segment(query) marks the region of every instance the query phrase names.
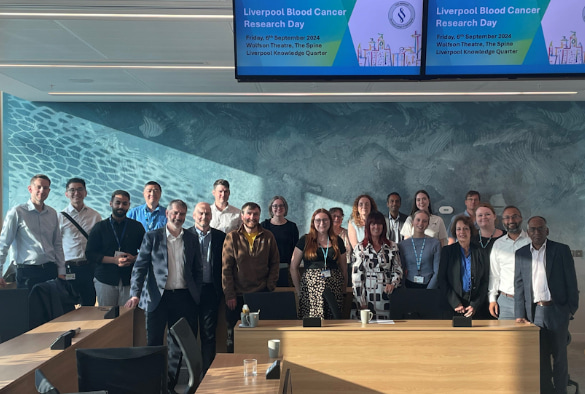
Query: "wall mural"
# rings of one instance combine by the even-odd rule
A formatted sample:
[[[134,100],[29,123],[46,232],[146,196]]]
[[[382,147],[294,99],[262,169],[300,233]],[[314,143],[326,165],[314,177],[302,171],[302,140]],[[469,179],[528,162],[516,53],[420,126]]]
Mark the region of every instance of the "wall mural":
[[[538,214],[548,218],[552,239],[567,243],[574,249],[583,249],[585,238],[579,218],[584,217],[585,181],[585,102],[352,103],[297,104],[263,103],[34,103],[4,94],[3,158],[4,172],[4,212],[13,205],[26,201],[28,180],[34,173],[46,173],[53,181],[52,191],[47,203],[57,209],[65,208],[65,181],[74,175],[87,179],[89,193],[86,202],[105,216],[109,214],[109,196],[114,189],[123,188],[131,193],[133,205],[143,203],[142,190],[145,181],[156,180],[163,185],[162,204],[176,197],[186,200],[191,210],[196,201],[212,201],[211,190],[214,179],[227,178],[232,185],[230,202],[238,207],[247,201],[257,201],[263,208],[262,218],[267,217],[266,206],[272,195],[283,194],[289,201],[289,218],[297,223],[302,233],[308,230],[308,221],[317,207],[343,206],[348,220],[352,202],[359,193],[370,193],[386,214],[385,197],[392,191],[398,191],[403,197],[403,212],[409,213],[414,191],[423,188],[430,193],[434,210],[443,205],[452,205],[456,214],[464,209],[463,199],[467,190],[474,188],[501,210],[507,204],[518,205],[525,218]],[[443,219],[449,223],[450,214]]]

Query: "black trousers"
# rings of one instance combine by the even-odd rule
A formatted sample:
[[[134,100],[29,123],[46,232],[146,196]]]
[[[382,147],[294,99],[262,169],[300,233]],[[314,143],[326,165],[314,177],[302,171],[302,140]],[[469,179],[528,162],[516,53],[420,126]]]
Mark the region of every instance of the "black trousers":
[[[35,265],[18,265],[17,267],[16,274],[17,288],[26,288],[30,291],[34,285],[53,279],[56,279],[58,275],[58,270],[55,263],[50,262],[39,266]]]
[[[80,266],[66,264],[68,274],[75,274],[75,280],[69,281],[74,289],[81,297],[81,306],[95,306],[96,300],[96,294],[95,287],[93,282],[95,269],[96,264],[88,264]]]
[[[230,310],[226,304],[226,311],[225,318],[226,316],[227,334],[227,353],[234,353],[234,327],[238,320],[240,320],[240,316],[244,303],[243,296],[236,296],[237,304],[234,310]]]
[[[214,359],[216,354],[216,332],[218,317],[218,311],[220,299],[218,296],[214,284],[203,284],[197,318],[200,336],[203,364],[203,374],[207,371]],[[196,336],[198,331],[194,331]]]
[[[165,290],[162,296],[160,303],[154,311],[146,313],[146,320],[147,342],[147,346],[158,346],[163,345],[166,326],[170,327],[183,317],[187,320],[193,332],[196,333],[197,305],[191,296],[190,292],[185,288],[180,290]],[[169,335],[167,343],[169,351],[168,364],[169,386],[171,388],[175,386],[181,362],[181,351],[179,347]]]
[[[536,306],[534,312],[534,324],[541,328],[540,333],[540,370],[541,394],[563,394],[567,393],[568,378],[568,367],[567,348],[569,317],[569,313],[561,309],[556,304],[549,306]]]

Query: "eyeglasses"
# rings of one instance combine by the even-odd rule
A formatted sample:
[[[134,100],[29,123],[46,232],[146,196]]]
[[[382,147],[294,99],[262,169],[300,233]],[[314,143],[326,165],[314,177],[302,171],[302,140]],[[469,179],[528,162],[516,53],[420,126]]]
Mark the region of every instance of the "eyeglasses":
[[[511,220],[509,219],[517,220],[523,218],[519,215],[515,214],[511,216],[504,216],[503,215],[502,220]]]
[[[67,189],[67,192],[71,194],[75,193],[76,192],[80,193],[84,191],[86,189],[82,187],[78,187],[80,188],[73,188]]]
[[[272,207],[274,209],[281,209],[285,207],[283,204],[273,204]]]
[[[314,221],[316,224],[325,223],[323,224],[328,223],[329,223],[329,219],[314,219]]]

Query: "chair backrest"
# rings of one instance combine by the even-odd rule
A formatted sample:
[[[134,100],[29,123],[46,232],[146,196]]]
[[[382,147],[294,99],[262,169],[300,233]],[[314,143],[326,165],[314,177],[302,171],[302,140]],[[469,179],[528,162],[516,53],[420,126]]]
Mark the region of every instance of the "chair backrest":
[[[3,322],[0,325],[0,343],[6,341],[24,333],[29,330],[29,303],[28,299],[29,293],[29,289],[0,289],[0,311],[2,311]]]
[[[260,310],[260,320],[294,320],[298,319],[295,292],[276,292],[263,292],[243,294],[244,302],[249,306],[251,313]]]
[[[35,369],[35,386],[38,393],[43,394],[59,394],[59,392],[46,377],[40,369]]]
[[[418,319],[423,320],[431,320],[452,319],[453,313],[447,303],[445,296],[437,289],[410,289],[402,287],[395,290],[390,296],[390,318],[394,320],[414,320]]]
[[[200,347],[194,334],[189,324],[185,318],[182,318],[170,328],[171,333],[177,342],[183,354],[183,358],[186,362],[187,367],[189,374],[189,381],[184,394],[191,394],[195,392],[200,383],[203,366],[203,362]]]
[[[167,391],[167,346],[161,346],[142,347],[107,348],[95,349],[76,349],[78,376],[79,391],[106,390],[110,394],[158,394]]]
[[[338,304],[336,298],[334,294],[330,288],[326,287],[323,292],[323,297],[330,310],[333,317],[333,319],[341,319],[341,312],[339,309]]]

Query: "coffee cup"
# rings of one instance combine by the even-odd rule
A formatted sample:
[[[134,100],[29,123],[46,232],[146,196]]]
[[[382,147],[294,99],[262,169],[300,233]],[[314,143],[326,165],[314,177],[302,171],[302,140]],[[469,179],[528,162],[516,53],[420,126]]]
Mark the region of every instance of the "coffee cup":
[[[250,326],[249,315],[245,313],[242,312],[241,315],[241,325],[244,327],[248,327]]]
[[[280,340],[276,339],[274,339],[268,341],[268,349],[269,357],[272,358],[278,358],[280,353]]]
[[[361,324],[367,324],[371,321],[373,317],[373,313],[369,310],[368,309],[364,309],[360,311]]]
[[[251,327],[257,327],[259,319],[259,312],[251,312],[248,316],[249,321],[248,319],[249,325]]]

